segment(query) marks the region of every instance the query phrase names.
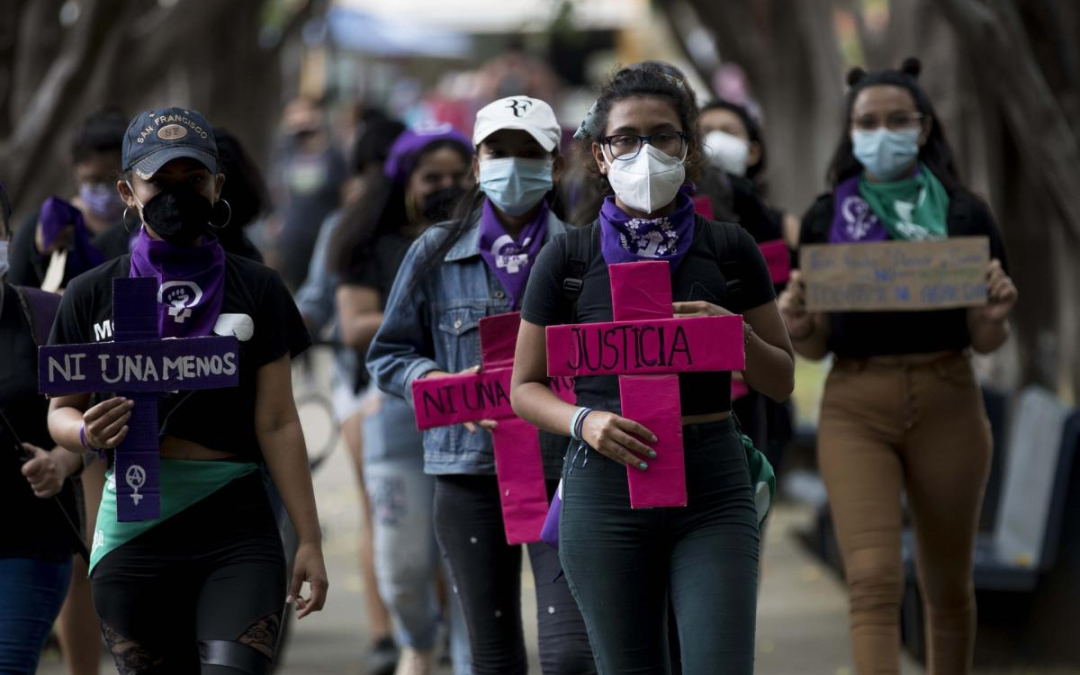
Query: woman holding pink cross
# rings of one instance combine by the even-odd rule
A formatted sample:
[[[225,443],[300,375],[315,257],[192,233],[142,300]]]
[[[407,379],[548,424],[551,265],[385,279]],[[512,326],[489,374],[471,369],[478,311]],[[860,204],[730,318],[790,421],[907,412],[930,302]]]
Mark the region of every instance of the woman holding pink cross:
[[[524,95],[497,100],[478,111],[472,142],[477,149],[472,168],[479,187],[463,200],[454,220],[429,228],[409,249],[390,293],[382,325],[369,351],[368,366],[379,388],[414,405],[413,382],[477,368],[481,356],[480,319],[517,310],[541,247],[565,229],[552,200],[564,163],[559,151],[561,131],[549,104]],[[462,605],[469,636],[474,675],[523,675],[528,670],[521,615],[521,546],[508,545],[495,468],[495,452],[491,434],[471,426],[456,425],[424,431],[424,471],[435,476],[434,523],[437,538]],[[545,675],[584,675],[596,672],[582,620],[565,580],[558,577],[558,554],[540,542],[527,545],[536,585],[541,665]],[[543,470],[549,496],[554,493],[566,442],[552,437],[542,440]],[[485,429],[494,429],[495,421],[480,422]]]
[[[686,507],[632,509],[627,471],[647,473],[661,460],[655,450],[660,432],[623,416],[618,376],[579,377],[576,382],[578,408],[559,400],[549,387],[546,326],[611,323],[616,305],[608,268],[622,262],[632,280],[638,261],[668,261],[675,317],[743,315],[742,333],[731,336],[745,350],[745,379],[758,391],[778,401],[788,398],[793,386],[793,358],[767,266],[752,237],[737,225],[716,223],[695,215],[688,191],[703,162],[693,92],[665,64],[647,63],[619,71],[605,88],[577,135],[589,153],[588,168],[608,194],[593,225],[557,238],[539,256],[526,293],[515,363],[513,398],[515,412],[545,431],[574,436],[582,450],[570,453],[565,467],[559,538],[561,563],[586,622],[600,674],[671,673],[667,621],[670,604],[678,630],[682,671],[687,675],[752,673],[759,542],[759,527],[746,451],[730,413],[730,372],[681,373],[677,376],[685,463]],[[658,395],[643,406],[664,405]]]

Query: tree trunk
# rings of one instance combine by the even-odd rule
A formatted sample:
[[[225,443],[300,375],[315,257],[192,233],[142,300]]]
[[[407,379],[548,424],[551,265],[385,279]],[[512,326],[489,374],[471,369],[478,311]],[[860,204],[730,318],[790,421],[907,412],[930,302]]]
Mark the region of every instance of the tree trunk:
[[[72,188],[68,152],[72,131],[85,115],[112,103],[128,113],[165,104],[187,106],[203,111],[216,125],[230,127],[258,163],[267,160],[281,103],[281,49],[296,39],[303,25],[313,12],[325,8],[324,0],[306,0],[288,22],[277,45],[259,45],[263,3],[250,0],[180,0],[171,6],[120,0],[80,0],[81,15],[74,24],[64,29],[57,21],[62,0],[36,0],[32,3],[14,3],[21,13],[6,4],[0,5],[0,18],[18,15],[21,40],[0,30],[0,168],[16,209],[15,223],[50,195],[69,196]]]

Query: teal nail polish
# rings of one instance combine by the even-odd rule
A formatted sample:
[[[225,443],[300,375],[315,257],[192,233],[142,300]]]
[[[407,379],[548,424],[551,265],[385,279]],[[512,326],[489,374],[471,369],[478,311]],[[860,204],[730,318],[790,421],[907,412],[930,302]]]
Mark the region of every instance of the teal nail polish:
[[[639,463],[639,469],[644,470],[646,470],[648,466],[646,462],[643,461]]]
[[[650,450],[648,454],[649,454],[650,458],[655,458],[657,457],[657,453],[654,451]]]

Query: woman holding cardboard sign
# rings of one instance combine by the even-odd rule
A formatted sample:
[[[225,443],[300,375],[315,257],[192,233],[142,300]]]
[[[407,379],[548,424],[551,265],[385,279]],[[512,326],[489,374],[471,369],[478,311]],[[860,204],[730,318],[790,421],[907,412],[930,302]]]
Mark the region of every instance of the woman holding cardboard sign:
[[[142,113],[131,121],[123,143],[123,177],[116,186],[127,205],[143,221],[133,251],[74,279],[64,295],[50,341],[54,344],[82,344],[112,340],[114,313],[132,309],[113,300],[113,280],[150,276],[158,282],[158,297],[140,315],[156,326],[157,337],[189,344],[211,336],[236,336],[239,361],[238,387],[166,394],[158,403],[158,442],[159,471],[110,473],[103,496],[90,561],[94,603],[118,671],[124,675],[151,672],[270,673],[284,606],[295,601],[301,618],[322,608],[328,586],[321,548],[321,537],[302,432],[292,395],[290,360],[311,342],[281,277],[262,265],[224,252],[212,231],[228,222],[230,208],[220,196],[225,177],[218,172],[218,149],[209,123],[199,112],[172,108]],[[53,397],[48,420],[51,435],[67,450],[119,459],[113,452],[134,429],[141,409],[125,397],[112,397],[93,405],[90,393]],[[259,469],[266,463],[300,537],[291,580],[286,578],[285,555]],[[120,509],[132,507],[119,486],[144,487],[153,479],[160,488],[160,515],[135,513],[136,519],[119,520]],[[123,448],[130,453],[156,451],[152,448]],[[300,596],[303,583],[310,584],[310,597]]]
[[[916,535],[919,581],[927,611],[930,674],[958,675],[970,672],[975,630],[975,602],[971,580],[974,541],[990,463],[991,439],[980,393],[966,352],[971,349],[985,354],[998,348],[1008,338],[1008,316],[1017,299],[1017,291],[1004,270],[1004,250],[999,232],[986,206],[966,189],[957,175],[945,137],[930,101],[918,82],[919,62],[910,58],[901,69],[866,73],[859,69],[848,75],[847,126],[829,172],[833,192],[819,199],[803,220],[801,244],[931,240],[974,235],[989,237],[991,260],[986,270],[989,301],[985,306],[933,311],[807,313],[804,284],[796,272],[780,301],[795,349],[807,358],[820,359],[831,351],[837,358],[826,384],[819,425],[819,466],[826,485],[851,593],[851,632],[857,673],[899,673],[899,617],[904,578],[901,550],[902,521],[901,494],[906,492]]]
[[[413,403],[413,381],[474,369],[480,356],[480,319],[508,313],[518,308],[541,247],[565,227],[551,202],[564,163],[559,151],[561,131],[549,104],[523,95],[493,101],[478,112],[473,135],[476,154],[472,168],[478,187],[466,197],[452,220],[429,229],[410,247],[390,295],[383,323],[369,351],[368,365],[380,389]],[[439,545],[446,559],[466,616],[474,675],[522,675],[528,670],[521,615],[521,546],[508,544],[496,473],[493,437],[488,432],[456,425],[424,431],[424,471],[435,476],[434,523]],[[527,545],[536,585],[540,663],[545,675],[584,675],[595,671],[581,616],[564,580],[558,577],[558,557],[554,550],[539,542]],[[554,491],[565,443],[542,444],[543,468],[550,492]],[[486,420],[480,425],[491,430],[497,423]]]
[[[555,239],[540,255],[528,286],[516,354],[513,393],[514,411],[540,428],[584,441],[565,463],[559,538],[562,565],[584,616],[601,674],[661,673],[671,671],[666,624],[668,603],[673,607],[681,648],[682,672],[687,675],[752,673],[759,542],[759,528],[746,452],[730,413],[730,373],[679,373],[673,398],[682,404],[673,421],[684,437],[687,507],[632,510],[626,469],[649,473],[659,439],[653,431],[624,416],[617,376],[578,377],[575,387],[580,408],[563,402],[549,390],[546,327],[611,322],[615,305],[609,279],[617,262],[632,277],[640,261],[668,261],[676,318],[744,314],[732,338],[745,354],[745,377],[758,390],[776,400],[785,400],[793,388],[793,359],[767,266],[752,237],[737,225],[715,223],[696,216],[684,184],[695,177],[703,161],[693,92],[665,66],[649,63],[619,71],[603,91],[579,134],[588,153],[588,169],[608,194],[594,225]],[[569,297],[564,279],[574,279],[578,297]],[[645,404],[670,405],[659,396]]]

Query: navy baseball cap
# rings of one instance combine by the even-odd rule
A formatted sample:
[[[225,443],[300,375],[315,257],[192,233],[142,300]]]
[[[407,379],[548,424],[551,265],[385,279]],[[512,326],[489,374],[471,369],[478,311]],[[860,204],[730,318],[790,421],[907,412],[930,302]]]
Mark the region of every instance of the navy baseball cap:
[[[169,161],[179,158],[191,158],[203,164],[212,174],[217,172],[218,151],[212,129],[205,117],[199,112],[176,107],[146,111],[133,118],[128,127],[123,141],[122,156],[122,167],[123,171],[134,170],[142,179],[149,179]]]

